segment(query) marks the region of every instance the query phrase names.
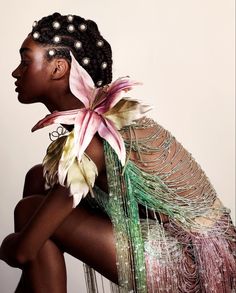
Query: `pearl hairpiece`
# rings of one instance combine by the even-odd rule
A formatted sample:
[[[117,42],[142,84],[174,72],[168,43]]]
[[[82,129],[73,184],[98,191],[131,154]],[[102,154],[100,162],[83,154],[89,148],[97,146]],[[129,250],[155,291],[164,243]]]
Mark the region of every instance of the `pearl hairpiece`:
[[[70,22],[72,22],[74,18],[73,15],[68,15],[67,17],[67,21]]]
[[[83,65],[85,65],[85,66],[89,64],[90,63],[90,59],[88,57],[84,57],[82,60]]]
[[[68,32],[72,33],[74,32],[76,28],[75,27],[72,23],[74,19],[74,15],[67,15],[67,22],[69,23],[66,28]],[[61,36],[57,35],[55,35],[52,40],[54,44],[59,44],[62,40]],[[77,39],[74,43],[74,47],[77,51],[78,50],[82,48],[82,42],[78,40]],[[52,26],[55,30],[57,30],[61,28],[61,23],[57,21],[53,21]],[[84,57],[81,62],[83,66],[87,66],[91,61],[89,57]],[[87,30],[87,24],[85,23],[80,23],[82,24],[78,25],[78,29],[82,32]],[[98,47],[102,47],[104,45],[104,41],[102,39],[98,39],[96,42],[96,46]],[[53,48],[48,51],[48,55],[51,57],[55,56],[56,52]],[[38,39],[40,37],[40,33],[36,30],[32,35],[34,39]],[[102,62],[100,66],[102,70],[105,70],[108,66],[107,62]],[[98,87],[102,86],[103,82],[103,80],[99,80],[95,83]],[[34,21],[32,25],[34,29],[38,24],[38,21]]]
[[[101,65],[102,70],[103,69],[106,69],[107,67],[107,63],[105,62],[104,61]]]
[[[82,43],[79,41],[75,41],[74,46],[76,49],[80,49],[82,47]]]
[[[34,39],[38,39],[40,36],[39,32],[35,31],[37,32],[34,32],[32,36],[33,36]]]
[[[85,31],[87,28],[86,24],[82,23],[83,24],[80,24],[78,28],[79,28],[80,31]]]
[[[98,47],[102,47],[104,43],[102,40],[98,40],[96,44]]]
[[[59,29],[61,25],[60,24],[58,21],[54,21],[52,24],[53,28],[55,29]]]
[[[104,81],[100,80],[98,81],[97,81],[96,85],[99,86],[101,86],[103,82]]]
[[[56,34],[53,38],[53,42],[57,44],[58,43],[60,43],[61,39],[61,37],[57,35]]]
[[[50,49],[48,52],[48,54],[50,57],[54,56],[56,52],[55,51],[54,49]]]
[[[67,26],[68,33],[69,32],[71,33],[74,32],[75,28],[73,24],[71,24]]]
[[[34,27],[35,28],[38,24],[37,20],[36,22],[35,20],[32,25],[32,27]]]

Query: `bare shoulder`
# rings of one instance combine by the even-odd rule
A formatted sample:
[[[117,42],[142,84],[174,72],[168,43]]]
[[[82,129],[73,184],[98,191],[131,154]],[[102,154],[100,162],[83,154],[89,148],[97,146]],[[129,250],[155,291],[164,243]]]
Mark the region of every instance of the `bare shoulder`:
[[[86,154],[91,158],[97,167],[98,171],[98,176],[96,180],[96,183],[102,190],[107,191],[107,179],[106,174],[105,157],[103,143],[103,141],[101,137],[98,136],[100,135],[95,135],[92,139],[90,144],[89,145],[86,150]]]
[[[98,173],[100,171],[103,171],[105,167],[105,158],[104,153],[103,142],[101,138],[97,135],[95,135],[92,139],[90,144],[89,145],[86,150],[86,154],[93,160],[96,165],[98,169]]]

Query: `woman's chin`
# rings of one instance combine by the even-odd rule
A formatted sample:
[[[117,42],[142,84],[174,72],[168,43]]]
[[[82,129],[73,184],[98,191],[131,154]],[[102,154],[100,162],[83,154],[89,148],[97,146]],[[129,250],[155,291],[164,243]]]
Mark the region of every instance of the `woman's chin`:
[[[36,102],[31,99],[33,98],[30,98],[26,96],[25,96],[18,92],[18,101],[23,104],[30,104]]]

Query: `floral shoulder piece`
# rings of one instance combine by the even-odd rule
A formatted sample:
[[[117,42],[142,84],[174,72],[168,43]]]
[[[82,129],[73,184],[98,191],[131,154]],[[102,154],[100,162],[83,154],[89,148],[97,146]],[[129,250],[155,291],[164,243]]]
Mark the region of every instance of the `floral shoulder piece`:
[[[119,130],[123,127],[142,117],[151,107],[143,105],[138,101],[124,96],[126,93],[139,83],[131,80],[127,77],[120,78],[110,84],[100,88],[96,88],[92,79],[86,71],[77,61],[71,53],[72,60],[71,65],[69,81],[71,93],[83,103],[84,107],[79,109],[64,111],[56,111],[48,115],[37,123],[31,130],[34,131],[49,125],[57,123],[57,124],[74,125],[73,130],[66,136],[60,137],[49,146],[43,162],[44,168],[44,174],[49,185],[51,186],[58,182],[64,186],[68,186],[74,199],[74,207],[79,203],[82,197],[92,190],[97,174],[97,168],[93,161],[84,153],[95,134],[98,133],[103,139],[107,141],[117,154],[122,165],[125,165],[126,155],[124,142]]]

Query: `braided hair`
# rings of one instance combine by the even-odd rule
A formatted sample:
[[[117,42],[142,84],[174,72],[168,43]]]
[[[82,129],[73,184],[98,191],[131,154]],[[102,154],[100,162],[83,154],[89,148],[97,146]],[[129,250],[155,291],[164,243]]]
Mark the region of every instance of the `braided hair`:
[[[101,35],[95,22],[91,20],[85,20],[85,19],[75,15],[68,15],[64,16],[59,13],[55,13],[43,18],[37,22],[34,22],[32,30],[30,34],[36,42],[39,42],[41,46],[46,46],[52,49],[48,51],[47,58],[61,57],[71,61],[70,52],[71,51],[76,59],[84,68],[89,74],[97,87],[98,87],[108,84],[112,81],[112,52],[109,44]]]

